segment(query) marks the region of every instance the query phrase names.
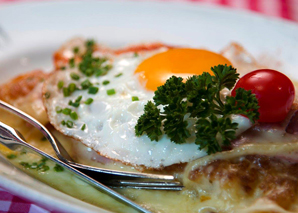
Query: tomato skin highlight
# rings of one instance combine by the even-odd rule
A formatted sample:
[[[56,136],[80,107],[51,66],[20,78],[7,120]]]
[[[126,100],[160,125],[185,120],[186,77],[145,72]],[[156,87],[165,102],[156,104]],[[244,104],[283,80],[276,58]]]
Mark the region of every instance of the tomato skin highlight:
[[[259,69],[261,70],[256,70],[249,73],[240,78],[232,91],[232,96],[235,96],[237,88],[243,88],[246,90],[251,90],[256,96],[258,100],[260,108],[259,109],[260,117],[258,121],[261,122],[279,122],[284,120],[290,110],[294,100],[295,94],[295,90],[293,84],[289,78],[283,74],[277,71],[269,69]]]

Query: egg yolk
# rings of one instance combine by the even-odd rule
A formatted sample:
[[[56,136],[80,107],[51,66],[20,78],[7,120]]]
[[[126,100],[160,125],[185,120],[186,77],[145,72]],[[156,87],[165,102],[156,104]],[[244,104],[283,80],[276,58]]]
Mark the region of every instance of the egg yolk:
[[[175,49],[171,49],[165,52],[159,53],[143,61],[136,69],[135,73],[139,73],[139,79],[142,84],[146,85],[146,89],[155,91],[157,88],[165,83],[167,79],[174,75],[181,77],[185,79],[189,76],[196,75],[200,75],[204,72],[208,72],[212,75],[211,67],[216,66],[220,64],[226,65],[231,65],[230,61],[221,55],[210,51],[200,49],[180,48]]]

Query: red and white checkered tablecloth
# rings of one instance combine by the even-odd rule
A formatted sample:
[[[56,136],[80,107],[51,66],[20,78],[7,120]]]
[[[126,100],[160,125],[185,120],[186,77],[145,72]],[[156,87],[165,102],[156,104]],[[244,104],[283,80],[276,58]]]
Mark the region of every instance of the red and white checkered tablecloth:
[[[226,7],[230,7],[245,10],[250,10],[264,14],[270,16],[280,17],[286,19],[298,22],[298,0],[181,0],[179,1],[200,2],[207,3],[213,5],[221,5]],[[0,212],[25,213],[49,213],[49,211],[21,198],[6,191],[0,188]],[[0,0],[0,7],[2,3],[3,4],[12,3],[17,3],[23,0]],[[166,1],[162,0],[160,1]]]

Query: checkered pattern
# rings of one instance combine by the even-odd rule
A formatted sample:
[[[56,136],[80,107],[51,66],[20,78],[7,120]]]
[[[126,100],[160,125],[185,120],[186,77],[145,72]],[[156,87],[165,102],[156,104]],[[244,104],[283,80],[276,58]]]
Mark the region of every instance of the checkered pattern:
[[[270,16],[281,17],[290,20],[294,21],[298,21],[298,0],[181,0],[179,1],[199,2],[221,5],[238,9],[245,9],[250,10],[264,14]],[[9,193],[3,189],[0,188],[0,213],[4,212],[19,213],[49,213],[50,211],[44,209],[30,202]],[[0,0],[0,3],[15,2],[23,0]],[[160,0],[163,1],[172,1],[170,0]]]
[[[9,193],[3,189],[0,188],[0,212],[18,213],[50,213],[50,211],[48,211],[34,204],[23,199],[13,195]]]

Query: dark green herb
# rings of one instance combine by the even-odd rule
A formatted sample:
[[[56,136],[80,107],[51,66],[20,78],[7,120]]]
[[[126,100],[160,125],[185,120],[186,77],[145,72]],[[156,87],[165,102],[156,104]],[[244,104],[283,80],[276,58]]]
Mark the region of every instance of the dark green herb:
[[[104,66],[99,68],[95,70],[95,76],[98,76],[96,77],[106,75],[108,71],[112,68],[112,65],[106,65]]]
[[[66,97],[70,96],[71,92],[70,94],[70,91],[68,87],[64,87],[63,89],[63,93],[64,97]]]
[[[70,115],[71,111],[71,109],[69,108],[64,108],[62,111],[62,113],[66,115]]]
[[[110,81],[106,80],[104,82],[103,80],[103,85],[106,85],[110,83]]]
[[[72,93],[77,89],[76,84],[74,83],[70,83],[68,86],[69,92]]]
[[[58,83],[58,89],[62,89],[64,85],[64,81],[60,80]]]
[[[42,158],[41,160],[37,162],[32,162],[34,163],[30,164],[27,162],[21,162],[20,165],[21,165],[27,169],[38,169],[36,170],[40,171],[44,172],[49,170],[50,169],[49,166],[46,165],[46,161],[49,159],[45,158]]]
[[[57,105],[55,109],[57,113],[62,113],[62,108],[58,106]]]
[[[74,111],[73,110],[70,114],[70,116],[73,120],[77,120],[78,118],[78,116],[76,112]]]
[[[47,138],[43,136],[40,140],[43,141],[47,141]]]
[[[76,59],[72,58],[69,60],[69,64],[70,68],[74,68],[75,66],[75,60]]]
[[[115,89],[110,89],[108,90],[107,91],[107,95],[110,95],[108,96],[112,95],[116,94],[116,93]]]
[[[74,80],[76,80],[76,81],[80,79],[80,76],[78,74],[74,73],[70,73],[71,78]]]
[[[74,47],[73,52],[75,54],[77,54],[79,51],[79,47]]]
[[[86,124],[83,124],[81,128],[82,131],[84,131],[86,127]]]
[[[89,86],[88,93],[91,94],[96,94],[98,91],[98,87],[91,86],[90,88]]]
[[[136,96],[132,96],[132,101],[139,101],[139,98]]]
[[[53,169],[54,169],[55,172],[60,172],[64,171],[64,168],[61,166],[57,164],[56,164]]]
[[[51,96],[50,92],[46,92],[44,95],[46,100],[47,99],[50,98],[50,94]]]
[[[83,89],[88,89],[91,85],[92,87],[92,83],[87,79],[85,80],[81,83],[82,90]]]
[[[66,121],[66,125],[68,128],[72,128],[73,126],[73,122],[69,120]]]
[[[81,99],[82,99],[82,96],[78,96],[78,97],[74,102],[70,100],[68,104],[74,107],[79,107]]]
[[[115,75],[115,77],[119,77],[123,75],[123,73],[118,73],[120,74]]]
[[[8,159],[13,159],[17,158],[17,155],[13,154],[10,154],[6,156]]]
[[[232,123],[230,116],[233,114],[241,114],[247,116],[253,124],[259,117],[258,108],[259,108],[257,99],[254,94],[241,88],[236,90],[236,97],[227,96],[225,100],[221,100],[220,91],[225,88],[232,89],[234,86],[239,75],[232,66],[220,65],[210,68],[215,76],[211,76],[208,72],[198,76],[192,76],[184,83],[182,78],[173,76],[162,86],[158,87],[153,98],[155,104],[150,101],[145,106],[144,114],[139,117],[135,130],[136,135],[139,136],[146,133],[150,139],[158,141],[159,137],[162,135],[161,128],[163,124],[164,131],[172,141],[179,144],[184,143],[191,134],[188,128],[188,121],[184,119],[186,114],[197,120],[195,124],[196,134],[196,138],[195,143],[202,149],[206,148],[209,154],[221,151],[221,143],[224,145],[230,145],[231,140],[236,139],[236,130],[238,127],[238,123]],[[164,111],[161,113],[157,106],[163,105]]]
[[[93,99],[92,98],[88,98],[84,103],[87,105],[90,105],[93,101]]]

